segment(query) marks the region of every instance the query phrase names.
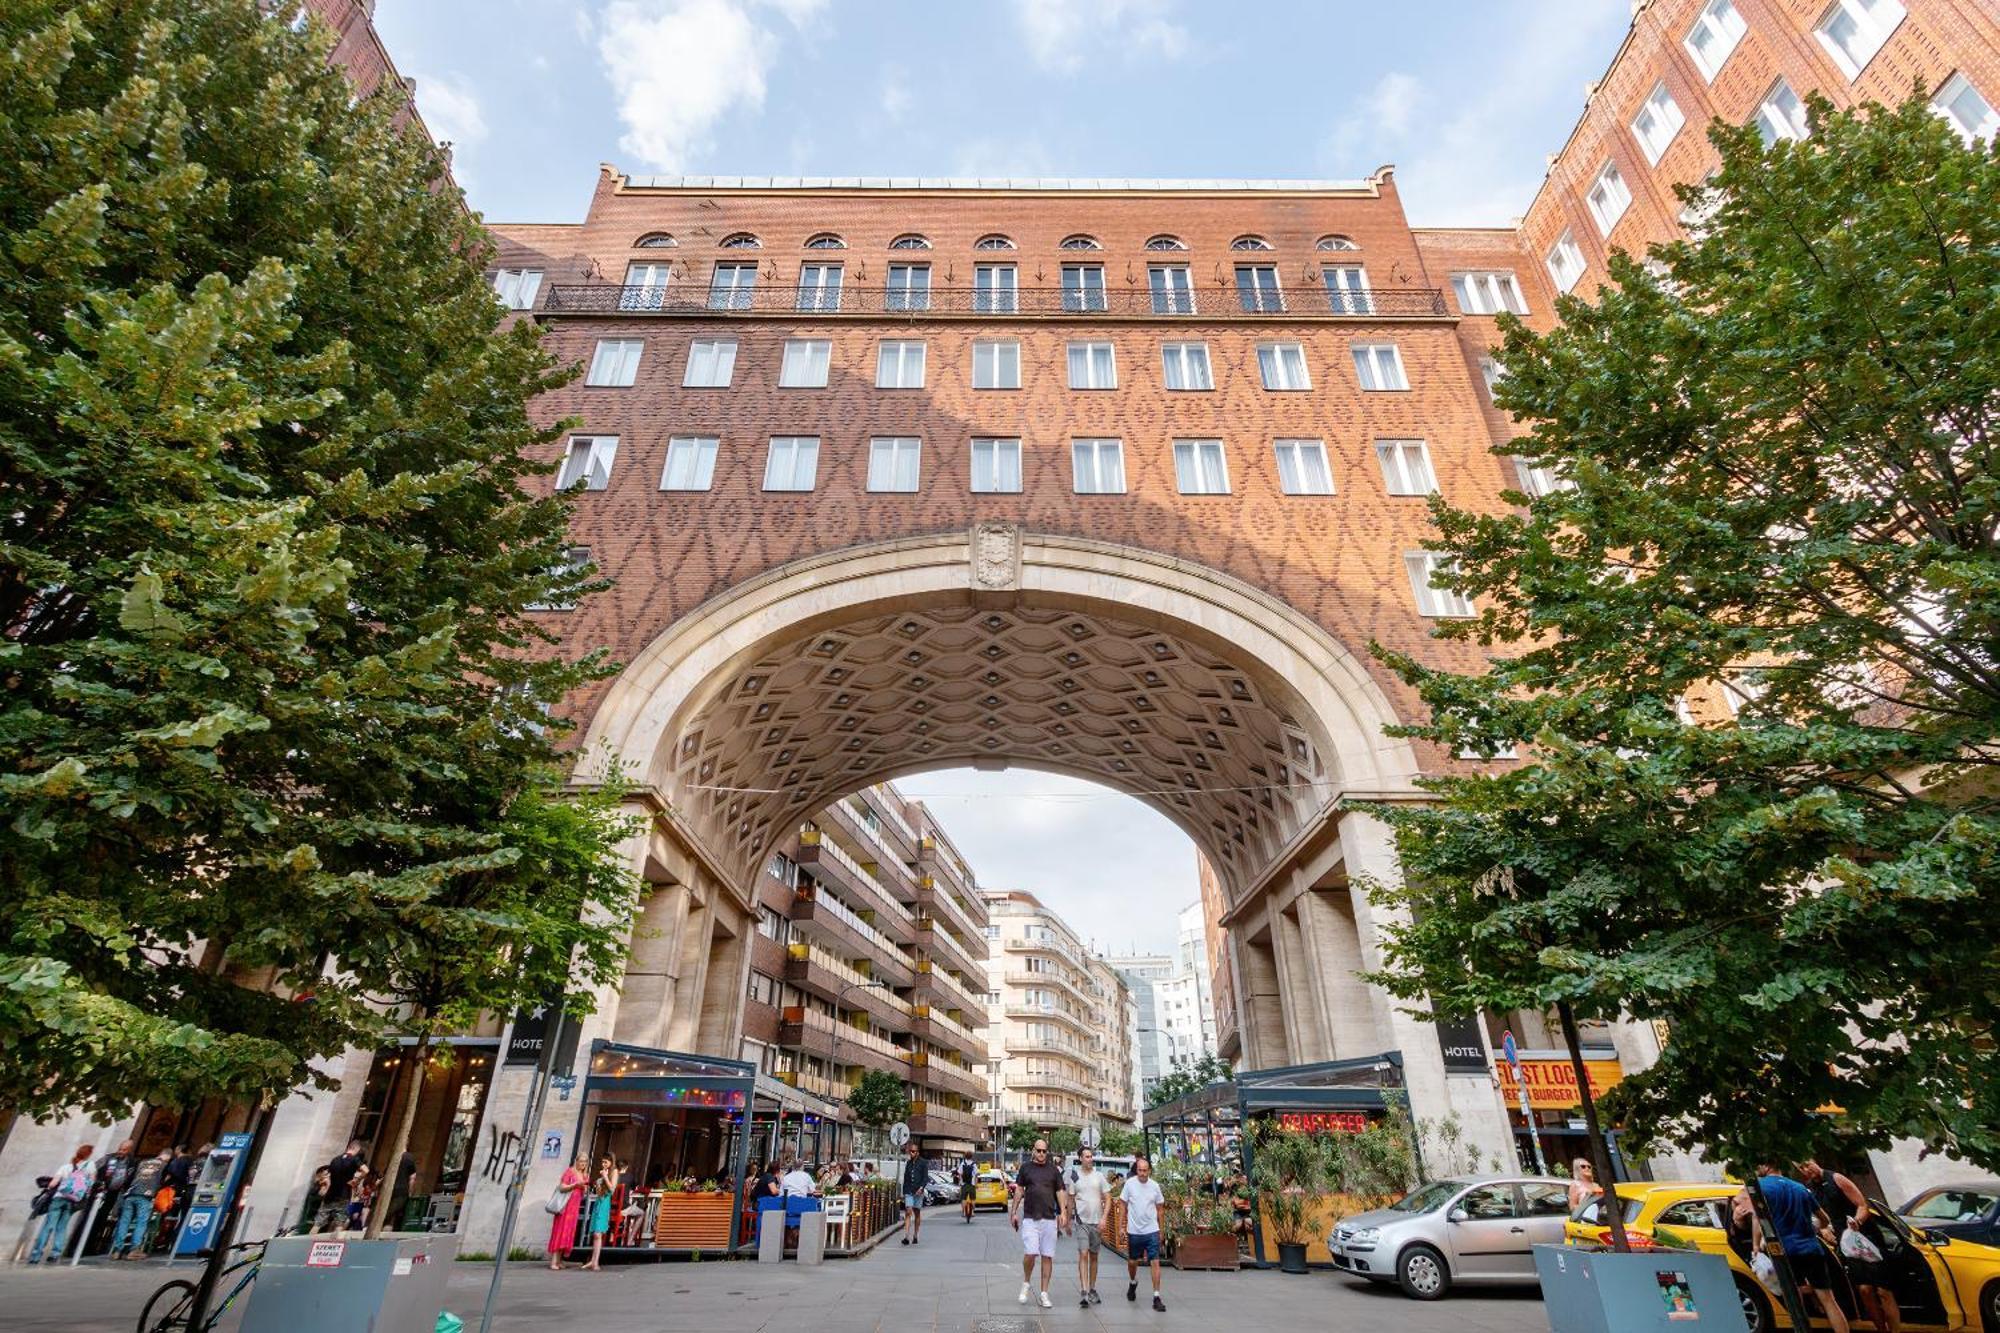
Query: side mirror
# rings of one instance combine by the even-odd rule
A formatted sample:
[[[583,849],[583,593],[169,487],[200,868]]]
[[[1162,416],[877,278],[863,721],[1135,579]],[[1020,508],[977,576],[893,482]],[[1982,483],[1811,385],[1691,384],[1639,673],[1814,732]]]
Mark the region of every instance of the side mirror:
[[[1934,1246],[1940,1248],[1948,1247],[1951,1243],[1951,1236],[1947,1233],[1934,1229],[1925,1231],[1926,1239]]]
[[[1447,1213],[1447,1220],[1452,1223],[1460,1223],[1469,1220],[1468,1211],[1461,1207],[1454,1207]]]

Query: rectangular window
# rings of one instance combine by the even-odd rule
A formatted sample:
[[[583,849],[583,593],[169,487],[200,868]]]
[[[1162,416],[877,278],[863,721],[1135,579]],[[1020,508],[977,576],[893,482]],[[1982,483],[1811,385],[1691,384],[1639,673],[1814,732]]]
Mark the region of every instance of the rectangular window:
[[[1365,390],[1407,390],[1409,386],[1402,364],[1398,347],[1394,344],[1356,344],[1351,348],[1360,385]]]
[[[1016,266],[1009,264],[983,264],[975,266],[975,301],[974,308],[976,313],[1012,313],[1018,310]]]
[[[1212,390],[1214,386],[1207,348],[1204,342],[1167,343],[1162,346],[1165,387],[1170,390]]]
[[[914,492],[918,489],[920,469],[920,439],[913,437],[878,437],[871,440],[866,490],[873,492]]]
[[[683,382],[683,387],[728,387],[731,383],[737,348],[735,340],[697,340],[690,344]]]
[[[751,308],[758,267],[753,263],[717,263],[713,269],[708,305],[711,310],[747,310]]]
[[[631,262],[628,266],[619,297],[619,309],[624,310],[658,310],[664,307],[670,269],[667,263]]]
[[[1732,0],[1708,0],[1692,27],[1683,40],[1683,45],[1707,81],[1712,83],[1747,30],[1747,26],[1737,11]]]
[[[493,287],[502,305],[511,310],[527,310],[533,307],[543,275],[541,270],[511,270],[501,269],[494,274]]]
[[[1406,568],[1414,590],[1420,615],[1436,618],[1466,618],[1476,614],[1476,609],[1470,599],[1454,590],[1432,586],[1433,577],[1451,573],[1454,565],[1447,557],[1428,551],[1405,553]]]
[[[1493,397],[1498,385],[1505,375],[1504,368],[1496,359],[1483,355],[1479,360],[1479,369],[1489,400]]]
[[[1337,314],[1364,315],[1374,312],[1364,268],[1357,265],[1328,265],[1322,267],[1322,275],[1330,310]]]
[[[1825,12],[1815,30],[1815,35],[1850,80],[1857,78],[1905,17],[1905,8],[1901,0],[1836,0]]]
[[[1631,127],[1650,165],[1656,165],[1685,122],[1685,116],[1662,81],[1656,85],[1632,120]]]
[[[1955,73],[1940,89],[1930,104],[1933,111],[1948,122],[1967,143],[1991,138],[2000,127],[2000,115],[1996,115],[1995,108],[1962,73]]]
[[[1277,313],[1285,310],[1276,265],[1236,265],[1235,276],[1241,307],[1245,312],[1260,313]]]
[[[1302,346],[1297,343],[1266,343],[1257,346],[1257,358],[1263,386],[1266,390],[1289,391],[1302,391],[1311,389],[1310,379]]]
[[[1316,439],[1279,439],[1274,443],[1282,492],[1288,495],[1330,495],[1335,493],[1323,441]]]
[[[1228,494],[1229,488],[1226,461],[1221,440],[1177,440],[1172,444],[1178,491],[1183,494],[1198,495]]]
[[[1073,439],[1072,448],[1075,492],[1079,494],[1122,494],[1126,490],[1122,456],[1122,441],[1114,438]]]
[[[1545,257],[1545,263],[1552,279],[1559,290],[1566,293],[1572,289],[1580,279],[1586,268],[1586,261],[1571,232],[1566,230]]]
[[[674,437],[669,440],[668,452],[660,486],[663,491],[706,491],[710,489],[719,441],[714,437]]]
[[[592,363],[586,378],[586,385],[605,387],[628,387],[634,384],[644,344],[642,339],[604,339],[598,341]]]
[[[885,307],[892,311],[912,311],[928,309],[930,304],[930,267],[925,264],[891,264],[888,268]]]
[[[1020,344],[1013,340],[976,340],[973,344],[973,388],[978,389],[1020,389]]]
[[[926,370],[926,344],[920,340],[883,340],[878,347],[878,357],[876,387],[886,389],[919,389],[924,386]]]
[[[779,383],[779,387],[825,387],[828,382],[831,340],[809,339],[788,339],[784,345]]]
[[[840,264],[803,264],[801,268],[797,299],[797,309],[805,311],[835,311],[839,310],[843,268]]]
[[[1067,348],[1068,382],[1071,389],[1108,390],[1117,388],[1114,344],[1107,342],[1070,342]]]
[[[1436,492],[1438,485],[1428,454],[1427,443],[1422,440],[1377,440],[1376,450],[1389,494],[1402,496],[1425,495]]]
[[[807,492],[815,489],[817,460],[820,442],[818,437],[789,436],[775,436],[770,439],[763,487],[765,491]]]
[[[572,436],[564,462],[559,472],[556,484],[558,491],[578,487],[592,491],[607,489],[618,444],[617,436]]]
[[[1541,497],[1558,490],[1573,489],[1574,483],[1560,476],[1553,467],[1544,464],[1538,465],[1526,458],[1516,457],[1514,461],[1521,483],[1521,490],[1530,497]]]
[[[1012,493],[1021,491],[1022,483],[1020,439],[988,439],[974,438],[971,443],[971,490],[976,493]]]
[[[562,562],[548,570],[548,576],[560,587],[567,584],[572,585],[582,578],[591,565],[590,547],[584,546],[572,546],[564,549]],[[574,600],[529,603],[525,609],[535,611],[570,611],[576,609]],[[552,594],[560,595],[555,589],[551,589]]]
[[[1782,139],[1804,140],[1809,134],[1804,104],[1782,77],[1773,85],[1760,104],[1754,122],[1765,147],[1769,148]]]
[[[1062,267],[1063,309],[1072,312],[1101,312],[1107,309],[1103,269],[1101,265],[1068,264]]]
[[[1152,312],[1156,314],[1192,314],[1195,308],[1189,268],[1176,265],[1155,265],[1149,267],[1148,273]]]
[[[1608,161],[1599,173],[1586,196],[1586,203],[1602,235],[1608,236],[1615,225],[1631,205],[1632,196],[1616,164]]]
[[[1452,275],[1450,281],[1462,313],[1470,315],[1492,315],[1504,310],[1517,314],[1527,314],[1527,309],[1515,276],[1511,271],[1458,272]]]

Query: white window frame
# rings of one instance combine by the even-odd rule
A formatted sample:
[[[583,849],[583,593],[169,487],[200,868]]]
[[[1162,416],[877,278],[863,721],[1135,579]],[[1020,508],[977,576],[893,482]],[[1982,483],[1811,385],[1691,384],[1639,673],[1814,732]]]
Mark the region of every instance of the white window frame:
[[[714,388],[728,388],[733,378],[733,368],[737,352],[737,342],[732,339],[698,339],[691,342],[683,378],[683,387]]]
[[[1186,495],[1225,495],[1231,493],[1227,457],[1222,440],[1213,438],[1174,439],[1172,449],[1178,493]]]
[[[494,273],[493,286],[496,296],[504,307],[510,310],[528,310],[533,308],[543,277],[543,271],[534,269],[500,269]]]
[[[658,310],[663,308],[671,275],[671,265],[665,261],[629,261],[619,295],[619,310]]]
[[[1077,494],[1122,494],[1127,491],[1123,461],[1122,439],[1111,437],[1081,437],[1072,439],[1073,490]]]
[[[1177,341],[1162,343],[1163,386],[1170,392],[1201,392],[1214,390],[1214,378],[1206,341]],[[1199,368],[1201,383],[1194,383],[1189,371]],[[1176,364],[1179,368],[1180,384],[1174,384]]]
[[[1601,236],[1608,237],[1618,222],[1630,208],[1633,196],[1615,161],[1607,161],[1594,179],[1586,194],[1586,205],[1597,225]]]
[[[1858,77],[1901,24],[1907,12],[1901,0],[1833,0],[1814,27],[1814,34],[1834,62],[1851,81]],[[1835,36],[1834,30],[1844,19],[1851,41],[1845,43]]]
[[[556,576],[580,572],[591,564],[590,547],[575,545],[564,548],[562,561],[548,571],[551,576]],[[574,601],[554,603],[528,603],[524,609],[531,611],[560,612],[573,611],[577,605]]]
[[[1726,64],[1747,31],[1747,26],[1731,0],[1709,0],[1683,39],[1683,46],[1707,82],[1712,83]],[[1713,45],[1704,46],[1697,43],[1697,34],[1705,34]]]
[[[1152,313],[1157,314],[1188,315],[1196,312],[1196,299],[1189,267],[1185,264],[1154,264],[1148,266],[1148,287]]]
[[[1375,309],[1365,267],[1354,264],[1325,264],[1321,270],[1322,282],[1327,295],[1329,310],[1336,314],[1363,315],[1372,314]]]
[[[1100,264],[1067,263],[1061,266],[1062,309],[1067,313],[1101,313],[1108,310],[1108,292],[1106,287],[1104,266]]]
[[[800,277],[797,292],[796,308],[802,311],[834,312],[839,310],[845,268],[841,263],[808,262],[800,265]]]
[[[556,490],[563,491],[579,488],[590,491],[602,491],[608,488],[620,438],[615,435],[574,434],[569,437],[567,450],[556,480]]]
[[[783,346],[778,386],[782,388],[825,388],[828,383],[830,368],[831,339],[792,338],[786,340]]]
[[[976,339],[972,345],[972,387],[977,390],[1018,390],[1021,386],[1021,351],[1019,341],[1014,339]]]
[[[719,447],[719,438],[712,436],[670,436],[660,483],[661,491],[703,492],[711,490],[716,457]],[[680,464],[680,476],[676,476],[676,464]]]
[[[712,310],[748,310],[752,308],[759,266],[756,262],[718,261],[712,268],[707,307]]]
[[[970,488],[973,493],[984,494],[1019,493],[1022,488],[1022,458],[1021,439],[1013,437],[973,437],[970,446]]]
[[[1282,493],[1295,496],[1327,496],[1336,493],[1324,441],[1316,438],[1279,438],[1274,441],[1274,450]]]
[[[925,386],[927,371],[927,344],[921,339],[883,339],[878,344],[875,388],[892,390],[921,389]]]
[[[1479,361],[1479,369],[1489,400],[1493,397],[1498,385],[1505,377],[1505,369],[1497,359],[1490,356],[1480,356]]]
[[[1114,390],[1118,387],[1115,344],[1107,340],[1081,340],[1068,342],[1066,349],[1068,388],[1075,390]]]
[[[1563,490],[1575,490],[1575,482],[1562,476],[1552,467],[1546,464],[1536,464],[1526,457],[1516,456],[1514,461],[1522,492],[1532,498],[1538,498]]]
[[[1990,140],[2000,129],[2000,112],[1996,112],[1994,104],[1960,71],[1953,74],[1940,88],[1930,104],[1933,112],[1942,118],[1969,144],[1985,139]],[[1968,97],[1983,110],[1977,122],[1969,123],[1964,118],[1966,108],[1962,104]]]
[[[872,493],[916,493],[921,487],[921,437],[883,436],[870,438],[866,489]]]
[[[1438,552],[1421,550],[1404,553],[1405,566],[1416,598],[1418,614],[1428,618],[1470,618],[1477,615],[1477,608],[1469,598],[1454,590],[1432,586],[1430,578],[1452,565],[1449,558]]]
[[[1276,263],[1235,264],[1234,273],[1236,290],[1241,308],[1245,313],[1283,313],[1286,309],[1281,276]],[[1268,275],[1268,288],[1265,280]]]
[[[1588,264],[1571,230],[1565,230],[1545,256],[1545,264],[1552,280],[1560,291],[1566,293],[1573,289],[1587,270]]]
[[[1418,438],[1376,439],[1375,449],[1387,493],[1393,496],[1424,496],[1438,492],[1439,487],[1426,440]]]
[[[1307,391],[1311,389],[1311,378],[1302,343],[1286,341],[1257,344],[1256,353],[1261,382],[1265,390],[1281,392]]]
[[[930,309],[930,295],[931,269],[929,263],[898,263],[889,265],[885,278],[885,309],[891,311],[916,311]]]
[[[1781,77],[1772,84],[1758,104],[1754,120],[1767,148],[1774,146],[1780,140],[1803,141],[1809,135],[1804,102],[1786,80]]]
[[[816,436],[773,436],[768,439],[767,458],[762,488],[766,492],[810,492],[815,489],[820,438]]]
[[[1494,315],[1504,310],[1519,315],[1526,315],[1528,311],[1515,274],[1509,270],[1455,272],[1450,275],[1450,281],[1462,315]]]
[[[1659,81],[1633,116],[1630,127],[1649,165],[1657,165],[1684,126],[1686,118],[1664,81]]]
[[[1351,343],[1351,351],[1359,384],[1362,390],[1372,392],[1407,391],[1411,386],[1401,358],[1399,345],[1392,343]]]
[[[1018,309],[1018,273],[1016,264],[982,263],[975,266],[974,313],[1015,313]]]
[[[598,339],[585,383],[587,387],[630,387],[634,384],[643,353],[644,339]]]

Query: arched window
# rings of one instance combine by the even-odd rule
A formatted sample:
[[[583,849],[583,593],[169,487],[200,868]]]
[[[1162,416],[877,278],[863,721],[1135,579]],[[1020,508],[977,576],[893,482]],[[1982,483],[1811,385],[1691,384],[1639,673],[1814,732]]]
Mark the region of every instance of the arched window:
[[[931,242],[924,236],[916,234],[905,234],[892,239],[887,248],[894,250],[928,250],[932,248]]]
[[[1063,238],[1059,244],[1060,249],[1072,251],[1097,251],[1102,249],[1101,243],[1093,237],[1081,234],[1075,234]]]
[[[1252,235],[1246,235],[1235,238],[1230,245],[1231,251],[1270,251],[1274,248],[1267,240],[1260,236]]]
[[[1344,235],[1332,234],[1320,237],[1316,244],[1316,249],[1320,251],[1354,251],[1360,248],[1352,239]]]
[[[1145,243],[1144,248],[1149,251],[1186,251],[1189,247],[1176,236],[1162,234],[1151,237]]]
[[[982,251],[998,251],[1013,250],[1017,248],[1015,243],[1007,236],[1000,234],[991,234],[981,237],[974,243],[974,249]]]
[[[644,234],[634,242],[634,248],[662,249],[675,247],[679,244],[672,235],[661,232]]]
[[[736,249],[752,249],[761,248],[761,240],[752,233],[734,233],[724,237],[719,243],[719,248]]]
[[[844,239],[834,233],[819,233],[808,238],[804,243],[804,248],[813,249],[847,249]]]

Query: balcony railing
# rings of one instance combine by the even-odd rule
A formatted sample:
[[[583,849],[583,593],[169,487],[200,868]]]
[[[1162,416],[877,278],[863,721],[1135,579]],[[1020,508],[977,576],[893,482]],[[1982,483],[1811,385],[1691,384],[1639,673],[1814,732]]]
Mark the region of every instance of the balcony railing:
[[[1245,299],[1234,286],[1201,287],[1190,300],[1186,294],[1156,293],[1144,288],[1077,291],[1058,287],[1024,288],[1007,294],[967,287],[931,287],[927,292],[851,286],[835,294],[812,287],[764,285],[714,298],[705,288],[592,283],[551,285],[541,313],[692,318],[767,316],[790,318],[888,317],[898,319],[1133,319],[1198,322],[1247,320],[1260,322],[1333,319],[1438,318],[1449,316],[1440,288],[1396,287],[1353,292],[1315,286]]]
[[[877,944],[884,950],[892,954],[900,954],[899,946],[886,935],[858,915],[829,893],[800,893],[795,896],[797,901],[812,903],[815,912],[825,912],[859,935]]]

